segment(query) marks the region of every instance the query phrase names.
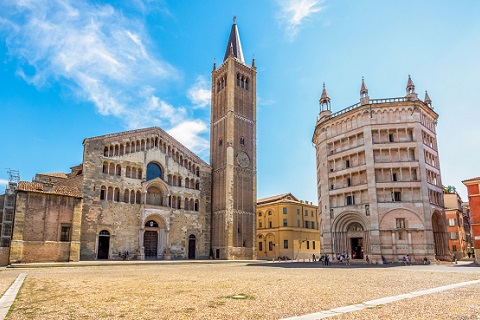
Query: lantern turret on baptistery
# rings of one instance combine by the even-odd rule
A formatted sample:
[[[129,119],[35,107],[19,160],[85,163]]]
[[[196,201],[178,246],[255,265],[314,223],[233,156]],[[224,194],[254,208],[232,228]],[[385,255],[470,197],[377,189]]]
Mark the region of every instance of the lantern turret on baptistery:
[[[370,103],[370,101],[368,93],[368,89],[364,81],[364,79],[362,76],[362,82],[360,92],[360,103],[361,105],[365,105]]]

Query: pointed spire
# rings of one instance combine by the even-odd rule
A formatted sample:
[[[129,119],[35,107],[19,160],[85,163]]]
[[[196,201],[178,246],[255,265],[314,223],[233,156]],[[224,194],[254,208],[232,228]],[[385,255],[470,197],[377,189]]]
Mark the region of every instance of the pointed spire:
[[[361,97],[369,96],[368,95],[368,89],[364,81],[364,77],[362,77],[362,81],[360,93]]]
[[[425,95],[424,102],[426,104],[430,107],[432,107],[432,101],[429,96],[427,91],[425,91]]]
[[[232,54],[234,58],[237,58],[240,62],[245,63],[239,35],[238,28],[236,24],[236,17],[234,16],[233,20],[233,24],[231,30],[229,38],[227,45],[226,52],[224,57],[224,61]]]
[[[368,89],[365,83],[364,78],[363,76],[362,78],[362,82],[360,92],[360,104],[362,105],[366,105],[370,103],[369,97],[368,94]]]
[[[326,87],[324,82],[323,84],[323,89],[321,97],[319,101],[321,111],[330,110],[330,99],[326,90]]]
[[[408,77],[407,85],[406,89],[407,95],[410,94],[415,93],[415,86],[409,74]]]
[[[213,71],[217,70],[216,69],[216,59],[214,59],[213,67]]]

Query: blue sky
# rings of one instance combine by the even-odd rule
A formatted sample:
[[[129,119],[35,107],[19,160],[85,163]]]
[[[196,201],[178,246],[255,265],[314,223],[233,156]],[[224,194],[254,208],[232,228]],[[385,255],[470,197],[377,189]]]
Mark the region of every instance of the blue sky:
[[[83,138],[151,126],[161,127],[209,162],[210,77],[214,60],[222,62],[233,18],[236,14],[245,60],[249,64],[254,56],[257,68],[257,160],[259,198],[290,192],[301,199],[317,202],[315,152],[311,139],[319,109],[318,102],[324,81],[332,101],[332,110],[337,111],[358,102],[362,75],[368,85],[370,98],[403,97],[409,73],[422,100],[427,89],[439,117],[437,131],[443,184],[456,186],[465,201],[466,192],[461,180],[479,176],[480,134],[478,96],[480,85],[480,1],[434,1],[254,0],[232,1],[218,0],[192,1],[119,0],[115,1],[69,0],[0,0],[0,184],[6,185],[7,168],[19,170],[21,179],[29,181],[39,172],[68,172],[70,167],[82,162]]]

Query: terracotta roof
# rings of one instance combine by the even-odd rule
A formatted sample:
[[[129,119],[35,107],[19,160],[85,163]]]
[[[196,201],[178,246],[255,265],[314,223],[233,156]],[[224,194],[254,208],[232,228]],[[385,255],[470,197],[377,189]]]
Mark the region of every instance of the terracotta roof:
[[[468,179],[462,181],[462,183],[468,182],[472,182],[476,180],[480,180],[480,177],[477,177]]]
[[[83,196],[81,192],[78,188],[70,186],[54,185],[47,183],[32,182],[20,181],[17,188],[18,191],[33,192],[37,193],[50,194],[62,195],[74,197],[78,198],[82,198]]]
[[[82,190],[83,186],[83,175],[76,175],[78,176],[70,177],[67,179],[57,182],[54,184],[55,186],[64,187],[75,188],[80,191]]]
[[[299,200],[290,193],[286,193],[282,194],[266,198],[260,199],[257,200],[257,204],[261,204],[278,201],[282,200],[285,201],[293,201],[298,202]],[[285,198],[289,197],[292,199],[287,199]]]
[[[63,173],[39,173],[39,175],[54,177],[58,178],[62,178],[66,179],[67,178],[67,174]]]

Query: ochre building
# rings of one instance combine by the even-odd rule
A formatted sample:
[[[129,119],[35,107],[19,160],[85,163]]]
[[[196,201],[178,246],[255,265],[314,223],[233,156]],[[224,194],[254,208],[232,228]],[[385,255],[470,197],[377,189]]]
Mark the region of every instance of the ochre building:
[[[449,249],[453,259],[460,259],[467,255],[468,247],[468,230],[465,229],[465,224],[462,206],[462,200],[458,194],[455,191],[451,192],[444,189],[444,195],[445,211],[447,222],[447,229],[449,237]]]
[[[155,127],[103,135],[84,139],[83,163],[73,168],[70,173],[38,174],[34,182],[11,183],[10,196],[1,197],[8,208],[1,213],[0,228],[2,235],[1,264],[40,261],[69,261],[124,258],[128,251],[128,259],[255,259],[256,165],[256,70],[253,60],[251,66],[247,66],[244,60],[237,24],[233,22],[223,63],[212,71],[211,148],[211,164],[207,163],[159,127]]]
[[[279,259],[288,259],[290,260],[319,258],[320,254],[320,235],[318,229],[319,225],[318,220],[318,206],[307,201],[299,200],[290,193],[288,193],[257,200],[257,255],[258,259],[274,260]]]
[[[312,141],[316,147],[318,197],[320,216],[321,251],[331,255],[346,252],[358,259],[364,259],[368,256],[371,262],[382,263],[382,256],[389,261],[398,261],[408,254],[414,261],[426,257],[431,260],[449,258],[439,159],[436,136],[436,127],[438,116],[434,111],[427,93],[423,102],[418,98],[413,82],[409,76],[404,97],[380,99],[370,99],[367,87],[362,79],[359,102],[335,113],[331,111],[331,102],[324,85],[320,103],[320,113],[316,123]]]

